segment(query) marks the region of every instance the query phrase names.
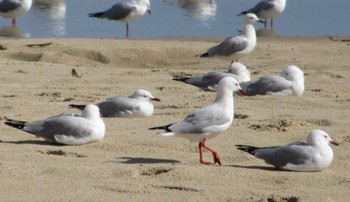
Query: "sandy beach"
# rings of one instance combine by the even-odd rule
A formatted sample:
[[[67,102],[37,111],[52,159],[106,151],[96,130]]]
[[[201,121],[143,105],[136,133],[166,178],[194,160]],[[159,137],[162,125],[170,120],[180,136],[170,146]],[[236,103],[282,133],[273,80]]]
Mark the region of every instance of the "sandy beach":
[[[305,72],[305,91],[302,97],[280,97],[266,96],[244,97],[235,96],[235,119],[229,130],[215,138],[207,141],[207,145],[217,151],[222,161],[223,166],[206,166],[199,163],[197,144],[181,138],[162,137],[159,131],[151,131],[147,128],[179,121],[189,113],[213,102],[216,93],[203,91],[172,79],[174,75],[195,75],[215,70],[225,70],[231,62],[231,58],[200,58],[194,57],[219,42],[222,38],[107,39],[1,39],[0,48],[0,117],[2,122],[7,118],[30,121],[44,118],[67,111],[81,113],[77,110],[68,108],[71,103],[79,104],[96,103],[115,95],[130,95],[135,89],[144,88],[163,101],[154,104],[155,112],[152,117],[131,119],[105,118],[106,134],[102,141],[80,146],[59,146],[50,144],[31,135],[1,124],[0,149],[0,201],[267,201],[271,202],[288,201],[350,201],[350,136],[348,126],[350,122],[350,46],[349,37],[288,37],[258,37],[258,44],[253,53],[239,60],[251,71],[253,80],[268,74],[279,74],[287,65],[296,65]],[[245,144],[259,146],[283,145],[295,141],[305,141],[308,133],[314,129],[322,129],[341,145],[333,146],[334,158],[330,167],[320,172],[295,172],[279,171],[250,155],[236,149],[234,144]],[[70,75],[73,67],[81,78]],[[205,152],[205,159],[212,160],[211,153]]]

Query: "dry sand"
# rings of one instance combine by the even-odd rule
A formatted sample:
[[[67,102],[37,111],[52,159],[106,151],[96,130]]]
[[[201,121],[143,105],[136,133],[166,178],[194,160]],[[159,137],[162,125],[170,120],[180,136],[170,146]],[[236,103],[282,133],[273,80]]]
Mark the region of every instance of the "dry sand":
[[[5,39],[1,39],[0,114],[3,123],[5,117],[22,120],[37,120],[66,111],[79,112],[66,106],[71,103],[95,103],[115,95],[128,95],[138,88],[147,89],[163,101],[155,104],[155,114],[150,118],[127,119],[105,119],[107,129],[105,137],[102,141],[80,146],[59,146],[51,145],[31,135],[1,124],[0,151],[0,201],[350,201],[350,136],[348,127],[350,122],[350,42],[341,40],[347,37],[336,37],[334,42],[327,37],[260,37],[255,51],[240,61],[250,69],[253,80],[265,74],[279,74],[285,66],[293,64],[304,70],[306,88],[303,97],[273,97],[269,96],[235,97],[235,112],[238,116],[229,130],[206,143],[216,150],[221,158],[223,166],[206,166],[199,164],[197,146],[185,139],[160,136],[160,132],[147,130],[147,128],[182,120],[189,112],[213,102],[216,93],[202,91],[194,87],[172,80],[172,76],[184,74],[194,75],[227,68],[231,58],[218,58],[200,59],[195,56],[221,40],[217,38],[183,38],[147,39]],[[321,172],[308,173],[277,171],[262,161],[234,148],[235,143],[265,146],[286,144],[295,141],[305,141],[307,133],[313,129],[322,129],[329,133],[331,137],[342,144],[334,148],[334,160],[329,168]],[[73,67],[82,78],[71,77]],[[26,46],[30,44],[38,44],[52,42],[46,46]],[[206,152],[205,159],[212,160],[210,153]]]

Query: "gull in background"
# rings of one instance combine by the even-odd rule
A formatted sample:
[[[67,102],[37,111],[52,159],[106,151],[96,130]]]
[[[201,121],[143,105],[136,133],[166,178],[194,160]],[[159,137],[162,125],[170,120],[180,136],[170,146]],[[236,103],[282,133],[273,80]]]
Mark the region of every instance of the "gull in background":
[[[159,102],[160,100],[159,98],[155,98],[150,92],[143,89],[137,89],[132,95],[128,96],[116,96],[109,98],[102,102],[96,104],[98,107],[103,118],[104,117],[112,117],[129,118],[144,117],[148,117],[152,115],[154,109],[152,101],[156,101]],[[69,106],[73,108],[84,109],[85,105],[70,104]]]
[[[234,102],[233,93],[238,91],[242,91],[238,82],[234,78],[230,77],[225,77],[219,82],[218,87],[216,98],[213,104],[209,105],[194,112],[189,114],[185,119],[179,122],[158,127],[149,128],[149,130],[154,130],[159,129],[167,131],[161,135],[164,136],[174,136],[186,138],[192,142],[199,142],[198,148],[199,146],[200,163],[207,165],[211,163],[203,160],[202,152],[202,148],[206,149],[212,153],[214,158],[214,164],[221,164],[218,154],[213,150],[211,148],[207,147],[205,143],[207,139],[212,138],[220,134],[226,130],[230,127],[233,121],[234,115]]]
[[[105,133],[105,125],[102,119],[101,119],[98,107],[94,105],[87,105],[84,109],[81,116],[71,113],[63,113],[59,115],[36,121],[27,122],[10,119],[7,119],[5,123],[7,125],[21,130],[32,134],[36,136],[44,139],[50,142],[55,143],[69,145],[79,145],[89,143],[100,140],[104,137]]]
[[[246,11],[244,11],[237,15],[244,15],[248,13],[252,13],[256,14],[259,18],[261,18],[265,19],[264,26],[266,30],[267,26],[267,19],[270,19],[270,22],[271,30],[273,30],[273,18],[279,15],[284,11],[286,4],[286,0],[263,0],[257,4],[252,8]]]
[[[237,62],[232,62],[234,63],[231,63],[227,71],[215,71],[209,72],[203,75],[200,75],[192,77],[177,77],[173,78],[173,80],[180,81],[197,87],[205,91],[216,91],[219,81],[226,76],[235,78],[240,84],[250,81],[250,73],[246,67],[246,66],[241,63]]]
[[[5,18],[12,18],[12,26],[16,26],[16,18],[20,16],[21,16],[27,12],[28,12],[32,5],[32,0],[3,0],[0,4],[0,15]]]
[[[294,171],[320,171],[330,166],[333,159],[333,153],[332,149],[328,144],[340,145],[331,139],[327,133],[321,130],[313,130],[308,134],[306,143],[300,142],[296,142],[286,145],[282,146],[262,147],[257,147],[245,145],[236,145],[237,149],[244,151],[258,158],[264,160],[268,164],[270,164],[279,169]]]
[[[261,95],[265,95],[288,96],[301,96],[304,91],[304,75],[303,71],[294,65],[290,65],[283,70],[280,76],[264,76],[255,81],[251,81],[246,83],[242,86],[248,96]]]
[[[252,13],[247,13],[244,19],[244,28],[241,35],[234,36],[230,37],[227,38],[217,45],[208,49],[208,51],[200,55],[200,57],[226,56],[232,56],[234,61],[238,61],[238,59],[248,54],[253,51],[256,45],[256,32],[253,24],[257,22],[259,22],[263,23],[263,21],[259,20],[257,16],[256,15]]]
[[[145,14],[146,10],[149,14],[151,14],[150,1],[148,0],[129,0],[131,1],[121,2],[115,4],[109,9],[105,11],[101,12],[91,13],[90,12],[89,17],[105,18],[109,20],[113,20],[120,21],[126,23],[126,39],[129,35],[129,22],[133,20],[137,19]]]

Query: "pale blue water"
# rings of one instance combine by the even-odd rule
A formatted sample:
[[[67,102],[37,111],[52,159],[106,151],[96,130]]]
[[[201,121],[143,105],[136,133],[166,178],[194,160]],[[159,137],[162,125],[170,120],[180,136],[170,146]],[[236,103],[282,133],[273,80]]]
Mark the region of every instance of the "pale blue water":
[[[242,17],[238,17],[237,14],[255,5],[260,0],[151,0],[152,14],[146,15],[130,24],[130,36],[136,38],[149,38],[171,36],[217,36],[224,37],[236,34],[236,30],[242,28]],[[119,0],[34,0],[33,8],[26,14],[18,18],[16,33],[35,38],[68,37],[89,37],[93,38],[100,37],[108,38],[115,37],[124,37],[125,33],[125,23],[87,17],[89,12],[104,11]],[[284,12],[280,16],[275,19],[275,32],[281,35],[294,36],[350,35],[350,0],[287,0],[287,6]],[[0,18],[0,34],[8,29],[12,30],[8,27],[11,23],[9,19]],[[255,28],[262,29],[263,25],[258,24]]]

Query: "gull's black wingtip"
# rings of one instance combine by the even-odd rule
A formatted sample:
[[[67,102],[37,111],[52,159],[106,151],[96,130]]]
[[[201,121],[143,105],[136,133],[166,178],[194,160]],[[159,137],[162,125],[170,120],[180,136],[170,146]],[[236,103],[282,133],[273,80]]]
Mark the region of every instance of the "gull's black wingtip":
[[[70,104],[69,107],[74,108],[76,108],[82,110],[84,109],[86,105]]]
[[[255,151],[259,148],[255,147],[246,145],[235,145],[235,147],[239,150],[244,151],[252,155],[255,155]]]
[[[186,83],[187,80],[191,78],[189,77],[175,77],[171,80],[178,81]]]
[[[90,17],[94,17],[99,18],[100,16],[104,14],[104,12],[98,12],[96,13],[89,13],[88,16]]]
[[[209,57],[209,53],[207,52],[205,53],[204,53],[198,56],[201,58],[205,57]]]
[[[147,129],[150,130],[165,130],[166,132],[170,132],[172,131],[168,128],[174,124],[169,124],[164,126],[160,126],[149,128]]]
[[[22,130],[27,122],[21,121],[10,119],[6,119],[6,122],[5,120],[4,124],[12,127],[15,128]]]
[[[236,15],[238,16],[245,15],[249,13],[246,11],[244,11]]]

